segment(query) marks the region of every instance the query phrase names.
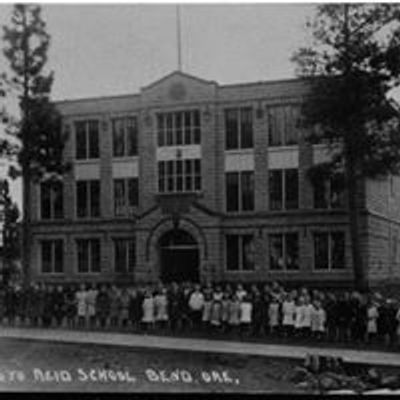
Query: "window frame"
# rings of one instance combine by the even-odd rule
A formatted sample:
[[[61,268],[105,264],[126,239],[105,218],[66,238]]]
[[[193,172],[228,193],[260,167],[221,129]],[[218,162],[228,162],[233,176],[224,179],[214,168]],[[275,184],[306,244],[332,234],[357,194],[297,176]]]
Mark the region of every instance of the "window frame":
[[[272,232],[268,233],[268,266],[269,271],[278,272],[292,273],[296,273],[301,271],[300,258],[300,235],[298,231],[288,231],[284,232]],[[280,238],[282,247],[281,251],[284,262],[283,268],[280,269],[272,268],[271,257],[271,246],[272,240],[271,240],[273,236]],[[290,236],[296,237],[297,245],[297,262],[298,260],[297,268],[288,268],[288,262],[287,264],[288,254],[287,250],[288,246],[288,237]]]
[[[95,118],[89,118],[91,119],[79,120],[74,121],[74,129],[75,137],[74,135],[75,145],[75,160],[79,162],[81,161],[96,160],[100,159],[100,120]],[[77,143],[81,142],[78,138],[78,127],[81,123],[84,128],[84,140],[81,141],[85,143],[82,146]],[[96,125],[97,141],[97,148],[92,146],[93,144],[91,134],[91,128]],[[83,152],[85,153],[83,157],[81,157],[79,152]],[[92,156],[92,151],[96,155]]]
[[[255,245],[255,241],[256,239],[254,233],[238,233],[240,234],[232,233],[224,233],[224,271],[228,273],[256,273],[256,259],[253,260],[253,269],[244,269],[244,239],[245,237],[249,238],[253,241],[253,245]],[[237,259],[237,263],[238,269],[232,269],[228,268],[228,238],[235,238],[238,243],[238,249],[237,254],[238,256],[234,258]],[[254,254],[256,254],[256,250],[254,250]]]
[[[102,214],[101,195],[101,179],[80,179],[75,181],[75,217],[80,220],[97,219],[101,218]],[[82,207],[79,207],[78,196],[79,192],[78,187],[79,184],[85,184],[86,197],[85,206],[86,213],[83,217],[79,215],[79,209]],[[93,211],[94,207],[93,208],[92,196],[98,202],[98,215],[93,215]],[[93,196],[92,195],[93,186],[96,182],[98,185],[99,196]]]
[[[65,274],[65,269],[64,271],[65,262],[64,239],[60,238],[56,238],[54,239],[42,239],[39,241],[40,245],[40,274],[47,275],[45,276],[52,275],[59,276]],[[51,271],[44,271],[43,267],[44,265],[43,260],[43,256],[44,244],[49,244],[51,253],[50,257],[51,259],[50,263]],[[57,245],[61,245],[61,271],[56,271],[56,258]]]
[[[136,115],[131,116],[118,116],[111,118],[112,147],[112,158],[120,159],[134,157],[138,157],[138,140],[139,136],[138,127],[138,119]],[[122,124],[122,131],[123,129],[122,138],[122,146],[123,150],[121,155],[116,154],[116,126],[118,123]],[[133,143],[134,150],[131,154],[129,145]]]
[[[251,213],[255,211],[255,175],[254,170],[243,170],[239,171],[225,171],[225,213]],[[228,207],[229,201],[232,197],[231,195],[228,195],[228,176],[234,177],[235,175],[237,184],[236,203],[238,208],[230,210]],[[244,189],[244,181],[247,175],[250,180],[252,187],[252,207],[248,209],[243,208],[245,194]]]
[[[97,275],[102,273],[102,252],[101,239],[97,237],[84,237],[80,238],[75,238],[75,246],[76,268],[76,272],[78,276],[85,275]],[[79,242],[86,243],[88,244],[88,248],[87,252],[88,256],[88,271],[79,271]],[[96,257],[93,257],[93,244],[97,242],[99,251],[98,258],[99,260],[98,271],[93,271],[93,259]]]
[[[268,170],[268,205],[269,211],[276,212],[299,210],[300,208],[300,191],[299,168],[273,168]],[[287,207],[288,203],[288,194],[286,190],[288,186],[287,181],[288,180],[287,176],[292,171],[296,171],[297,185],[297,190],[296,207]],[[280,202],[281,206],[278,208],[272,208],[271,205],[272,204],[271,197],[271,178],[273,173],[279,173],[280,177],[280,181],[281,195]]]
[[[345,230],[341,230],[319,231],[315,230],[312,235],[313,245],[313,272],[320,272],[324,273],[329,272],[342,272],[347,271],[346,258],[346,251],[347,235]],[[316,263],[317,259],[316,254],[316,235],[327,235],[328,239],[328,268],[317,268]],[[333,267],[333,244],[332,235],[336,234],[341,234],[343,241],[343,259],[344,265],[338,268]]]
[[[132,215],[133,209],[139,206],[139,177],[127,177],[125,178],[113,178],[113,199],[114,213],[114,217],[127,217]],[[116,192],[116,182],[122,183],[123,191],[123,203],[119,206],[126,211],[117,214],[117,206],[116,199],[117,201]],[[136,200],[133,205],[130,202],[130,182],[134,181],[136,182]]]
[[[253,106],[249,105],[243,105],[245,106],[232,107],[228,107],[224,109],[224,130],[225,138],[224,151],[233,151],[254,149],[254,110]],[[244,128],[246,121],[244,117],[245,112],[246,114],[247,112],[250,117],[247,122],[249,125],[248,129],[252,132],[248,139],[250,144],[244,147],[243,142],[245,142],[244,137]],[[235,115],[236,120],[235,122],[236,130],[235,134],[228,134],[230,127],[229,128],[228,117],[229,114]],[[233,138],[236,136],[235,140],[233,142],[238,145],[231,148],[231,145],[228,145],[229,141],[228,138]]]
[[[133,274],[136,268],[137,264],[136,237],[112,237],[113,247],[113,272],[118,275],[129,274]],[[126,259],[124,260],[129,264],[125,266],[124,270],[118,271],[116,262],[117,258],[116,248],[117,242],[122,242],[126,246],[124,250]],[[130,258],[131,244],[133,247],[133,263],[131,266],[132,259]]]

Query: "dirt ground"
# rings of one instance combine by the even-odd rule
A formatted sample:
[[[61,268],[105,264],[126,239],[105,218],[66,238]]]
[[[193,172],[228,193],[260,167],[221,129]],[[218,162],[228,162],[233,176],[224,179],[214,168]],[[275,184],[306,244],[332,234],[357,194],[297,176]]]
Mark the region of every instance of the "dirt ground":
[[[40,342],[1,338],[0,343],[0,391],[44,391],[146,392],[222,392],[305,393],[288,380],[289,372],[300,363],[292,360],[272,359],[250,356],[219,355],[213,354],[164,350],[137,349],[105,346]]]

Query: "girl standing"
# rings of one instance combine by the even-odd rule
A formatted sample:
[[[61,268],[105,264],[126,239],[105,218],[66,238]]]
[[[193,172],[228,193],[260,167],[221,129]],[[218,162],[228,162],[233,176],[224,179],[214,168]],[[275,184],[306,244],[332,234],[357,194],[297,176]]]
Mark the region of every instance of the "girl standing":
[[[168,304],[167,291],[165,287],[162,287],[155,297],[154,299],[155,313],[155,320],[157,324],[158,324],[160,328],[165,329],[166,326],[169,318],[168,317]]]
[[[288,337],[292,335],[294,330],[295,318],[295,303],[293,297],[291,293],[288,293],[285,299],[282,304],[282,308],[283,320],[282,322],[284,334],[285,337]]]
[[[143,311],[142,324],[145,331],[146,332],[154,326],[154,299],[150,290],[146,290],[145,296],[143,300],[142,307]]]

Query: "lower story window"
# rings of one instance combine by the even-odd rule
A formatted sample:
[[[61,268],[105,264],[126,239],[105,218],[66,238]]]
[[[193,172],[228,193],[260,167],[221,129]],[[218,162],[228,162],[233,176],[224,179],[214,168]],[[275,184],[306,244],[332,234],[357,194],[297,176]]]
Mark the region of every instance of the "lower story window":
[[[269,235],[269,262],[271,270],[299,270],[299,246],[298,233],[286,233],[284,234],[273,234]]]
[[[255,250],[254,239],[253,235],[226,235],[226,269],[229,271],[237,271],[241,270],[248,271],[254,270],[255,260]]]
[[[77,247],[78,267],[78,273],[100,273],[100,239],[78,239],[76,242]]]
[[[132,239],[114,239],[114,266],[115,272],[120,273],[124,273],[133,272],[135,265],[135,260],[136,256],[135,251],[135,241]]]
[[[345,232],[319,232],[314,234],[314,268],[317,270],[345,269]]]
[[[41,243],[41,267],[42,273],[63,273],[63,263],[63,240],[43,240]]]

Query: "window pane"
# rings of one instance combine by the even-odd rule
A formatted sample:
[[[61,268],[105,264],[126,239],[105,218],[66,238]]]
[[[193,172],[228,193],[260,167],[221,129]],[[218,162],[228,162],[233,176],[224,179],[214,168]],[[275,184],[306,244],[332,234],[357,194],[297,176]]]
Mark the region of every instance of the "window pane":
[[[47,183],[43,183],[40,185],[41,203],[41,218],[44,219],[50,219],[51,217],[51,192],[50,185]]]
[[[225,131],[226,149],[239,149],[239,135],[238,114],[238,110],[236,109],[225,110]]]
[[[271,234],[273,235],[269,235],[269,247],[270,269],[272,270],[281,270],[284,268],[283,249],[283,238],[281,234]]]
[[[114,243],[114,253],[115,257],[114,261],[115,271],[121,273],[127,272],[126,271],[127,260],[126,241],[124,240],[115,240]]]
[[[63,245],[63,241],[61,240],[57,240],[55,241],[54,242],[54,272],[58,273],[62,273],[63,271]]]
[[[235,235],[227,235],[226,238],[226,263],[227,261],[226,269],[234,271],[239,270],[239,236]]]
[[[99,125],[98,121],[89,121],[89,158],[98,158],[99,156]]]
[[[336,232],[331,234],[331,257],[332,255],[331,267],[334,269],[341,269],[345,268],[345,237],[344,233],[340,232]]]
[[[85,121],[75,122],[75,130],[76,136],[75,134],[76,141],[75,139],[76,149],[76,158],[79,159],[86,159],[87,157],[87,152],[86,131],[86,123]]]
[[[166,187],[165,186],[165,162],[162,161],[158,163],[158,168],[159,188],[159,192],[161,193],[165,192]]]
[[[91,213],[91,217],[99,217],[100,215],[100,182],[98,181],[91,181],[90,184],[90,198],[91,206],[90,204]]]
[[[241,179],[242,201],[242,210],[245,211],[250,211],[254,210],[254,173],[251,171],[241,172]]]
[[[138,206],[139,198],[139,191],[138,178],[130,178],[132,179],[128,179],[128,197],[129,205],[130,207],[134,207]]]
[[[60,182],[58,182],[53,185],[53,196],[54,214],[54,218],[58,219],[63,218],[64,211],[63,208],[63,184]]]
[[[198,191],[201,190],[201,162],[199,159],[195,159],[194,162],[194,173],[195,177],[194,186],[194,190]]]
[[[164,146],[165,144],[165,116],[162,114],[158,114],[157,117],[157,121],[158,141],[158,146]]]
[[[166,173],[167,175],[167,191],[169,192],[173,192],[174,190],[174,161],[167,161],[166,165],[167,167]]]
[[[299,140],[298,135],[298,121],[300,113],[300,108],[297,106],[286,106],[285,109],[285,145],[293,145],[298,144]]]
[[[254,237],[251,235],[243,235],[242,238],[242,269],[245,270],[254,270],[255,260],[255,250]]]
[[[241,110],[241,148],[252,148],[253,146],[253,122],[252,117],[253,113],[251,108],[245,108]]]
[[[290,233],[285,235],[286,245],[286,268],[289,270],[298,270],[299,268],[299,247],[298,234],[296,233]]]
[[[228,212],[233,211],[239,211],[239,173],[235,172],[226,173],[226,206]]]
[[[193,191],[193,171],[192,160],[186,160],[184,161],[185,169],[185,191]]]
[[[118,216],[124,215],[126,210],[125,207],[125,187],[124,180],[122,179],[115,179],[114,182],[114,205],[115,215]]]
[[[315,233],[314,236],[314,255],[315,269],[322,269],[326,270],[329,269],[329,261],[328,238],[328,233]]]
[[[339,175],[332,178],[330,182],[331,188],[330,193],[331,199],[330,197],[331,207],[334,208],[344,208],[345,206],[345,199],[344,192],[345,186],[344,177],[343,175]]]
[[[87,182],[85,181],[78,181],[76,185],[77,195],[77,215],[79,218],[83,218],[88,216],[87,191]]]
[[[52,242],[50,241],[42,241],[41,246],[41,258],[42,272],[45,273],[51,273],[52,271]]]
[[[120,157],[124,156],[125,151],[124,148],[124,137],[125,133],[124,126],[124,119],[118,118],[120,119],[115,119],[112,121],[113,137],[113,156],[116,157]]]
[[[201,129],[200,112],[197,110],[195,110],[194,113],[194,144],[200,144],[201,140]]]
[[[136,263],[136,254],[135,241],[133,240],[129,240],[128,243],[128,271],[131,272],[133,271]]]
[[[88,241],[86,240],[77,240],[77,245],[78,265],[78,272],[81,273],[85,273],[89,271],[89,266],[88,262],[89,256]]]
[[[282,182],[282,170],[270,170],[269,173],[269,205],[271,210],[280,210],[283,208],[282,199],[282,193],[283,189]]]
[[[276,107],[270,107],[268,113],[268,128],[269,146],[278,146],[282,145],[282,142],[281,133],[279,129],[278,122],[278,108]]]
[[[100,240],[96,239],[90,240],[91,244],[91,272],[100,272]]]
[[[137,119],[135,118],[128,118],[127,121],[127,155],[130,156],[134,156],[138,154],[138,128]]]
[[[183,143],[183,114],[182,112],[179,112],[175,113],[175,122],[176,140],[176,144],[178,145],[182,145]]]
[[[183,161],[181,160],[177,160],[176,163],[176,190],[177,192],[181,192],[184,190],[183,183]]]
[[[167,131],[166,136],[166,145],[169,146],[174,144],[173,135],[173,117],[172,113],[170,113],[166,115],[166,121],[167,125],[166,127]]]
[[[185,140],[185,144],[192,144],[191,129],[192,125],[191,118],[191,113],[192,112],[188,111],[184,113],[184,130]]]
[[[314,194],[314,208],[326,209],[328,206],[328,192],[327,181],[321,177],[317,179],[316,179],[313,184]]]
[[[299,190],[298,183],[298,169],[289,169],[285,171],[285,180],[286,178],[285,187],[285,209],[297,209],[298,207]]]

